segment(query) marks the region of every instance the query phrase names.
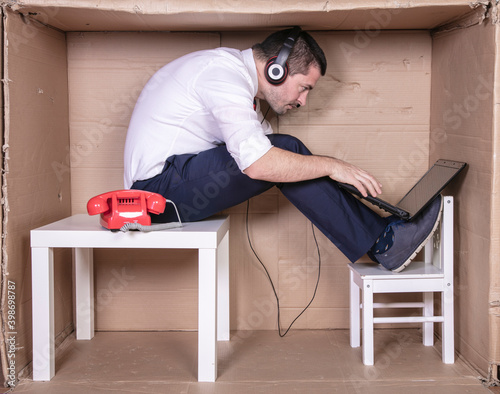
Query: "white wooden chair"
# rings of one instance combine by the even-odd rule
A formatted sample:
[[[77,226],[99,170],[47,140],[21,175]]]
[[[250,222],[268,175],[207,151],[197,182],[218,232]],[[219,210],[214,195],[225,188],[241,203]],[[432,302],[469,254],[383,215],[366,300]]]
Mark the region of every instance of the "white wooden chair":
[[[373,263],[361,263],[349,264],[350,272],[350,341],[351,347],[360,347],[360,328],[363,333],[362,344],[363,364],[368,365],[374,365],[374,324],[381,323],[423,323],[423,345],[432,346],[434,342],[434,323],[442,323],[442,359],[445,364],[454,364],[454,322],[453,269],[453,197],[446,196],[444,200],[443,215],[440,226],[425,247],[425,262],[413,261],[402,273],[395,273]],[[374,303],[373,296],[377,293],[423,293],[423,302],[414,302]],[[388,317],[374,317],[373,308],[422,308],[422,316]],[[439,317],[434,315],[434,292],[441,292],[441,307],[442,313]]]

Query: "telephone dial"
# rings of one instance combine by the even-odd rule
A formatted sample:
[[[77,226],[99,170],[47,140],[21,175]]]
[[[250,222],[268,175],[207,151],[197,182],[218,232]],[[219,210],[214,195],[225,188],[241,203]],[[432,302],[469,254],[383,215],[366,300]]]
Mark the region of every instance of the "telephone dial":
[[[105,193],[94,197],[89,200],[87,204],[87,210],[89,215],[95,215],[100,214],[100,224],[107,229],[125,231],[132,230],[151,231],[183,226],[182,224],[175,204],[171,201],[156,193],[140,190],[129,189],[131,190],[118,190]],[[151,225],[151,220],[150,213],[156,214],[160,214],[164,212],[167,202],[173,204],[179,219],[179,223],[166,223]]]

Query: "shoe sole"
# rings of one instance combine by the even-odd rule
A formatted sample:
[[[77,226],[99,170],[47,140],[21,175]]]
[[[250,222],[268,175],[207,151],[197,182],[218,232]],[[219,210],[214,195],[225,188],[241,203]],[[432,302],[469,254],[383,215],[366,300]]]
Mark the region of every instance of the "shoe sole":
[[[441,203],[440,208],[437,219],[433,227],[433,228],[427,237],[417,248],[413,253],[402,265],[397,268],[392,270],[392,272],[394,272],[398,273],[404,270],[411,262],[421,250],[434,234],[440,222],[442,214],[444,203],[444,199],[445,198],[441,197]]]

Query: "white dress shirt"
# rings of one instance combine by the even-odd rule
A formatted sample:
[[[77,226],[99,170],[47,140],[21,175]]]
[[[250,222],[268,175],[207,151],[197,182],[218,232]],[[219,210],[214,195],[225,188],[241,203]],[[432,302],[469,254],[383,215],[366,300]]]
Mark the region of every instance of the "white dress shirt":
[[[137,102],[131,118],[126,140],[124,156],[124,186],[129,189],[135,181],[152,178],[161,172],[168,157],[185,153],[195,154],[224,144],[242,171],[266,153],[272,146],[266,135],[272,133],[271,125],[264,120],[260,108],[254,109],[254,100],[258,87],[258,80],[256,67],[251,48],[243,51],[226,48],[218,48],[191,53],[171,62],[159,70],[146,84]]]

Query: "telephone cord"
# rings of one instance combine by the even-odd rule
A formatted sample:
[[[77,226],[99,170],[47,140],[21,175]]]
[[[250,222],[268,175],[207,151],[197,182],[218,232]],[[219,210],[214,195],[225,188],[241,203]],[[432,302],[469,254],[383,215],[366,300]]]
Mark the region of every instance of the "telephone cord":
[[[125,232],[133,230],[137,230],[143,232],[158,231],[175,228],[182,227],[183,225],[177,208],[174,202],[166,198],[166,202],[173,205],[178,218],[178,222],[161,223],[150,225],[144,225],[137,223],[126,223],[118,230]]]

